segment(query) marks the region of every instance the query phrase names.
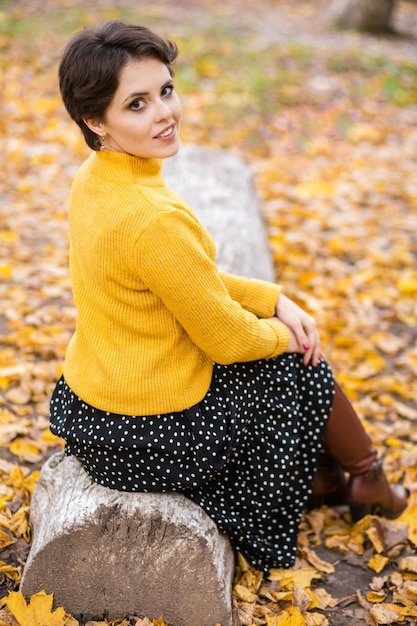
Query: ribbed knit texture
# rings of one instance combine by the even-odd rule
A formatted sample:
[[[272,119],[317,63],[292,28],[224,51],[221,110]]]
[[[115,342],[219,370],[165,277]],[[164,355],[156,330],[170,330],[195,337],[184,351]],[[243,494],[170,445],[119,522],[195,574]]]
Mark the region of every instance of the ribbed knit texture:
[[[110,151],[92,153],[75,176],[70,198],[70,268],[77,315],[76,331],[69,344],[64,365],[64,376],[72,390],[86,402],[99,409],[120,414],[143,415],[180,411],[199,402],[209,389],[214,361],[224,364],[272,357],[286,350],[290,340],[289,330],[279,322],[260,319],[273,316],[280,287],[265,281],[234,276],[217,270],[215,263],[215,246],[213,240],[184,201],[164,184],[160,160],[144,159]]]

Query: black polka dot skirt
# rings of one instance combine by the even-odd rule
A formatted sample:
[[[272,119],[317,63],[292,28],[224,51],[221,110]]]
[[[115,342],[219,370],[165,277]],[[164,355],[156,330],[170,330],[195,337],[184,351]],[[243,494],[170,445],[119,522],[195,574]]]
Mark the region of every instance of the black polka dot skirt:
[[[229,537],[235,549],[241,551],[256,568],[265,571],[272,567],[290,567],[294,564],[298,528],[310,491],[323,432],[331,408],[333,396],[333,376],[327,363],[322,359],[317,367],[304,366],[301,355],[290,353],[267,360],[215,366],[211,385],[204,399],[198,404],[181,412],[147,416],[128,416],[101,411],[85,403],[70,390],[63,377],[58,381],[51,400],[51,431],[66,440],[66,455],[76,455],[91,478],[103,486],[122,491],[153,492],[179,491],[203,508],[207,513]]]

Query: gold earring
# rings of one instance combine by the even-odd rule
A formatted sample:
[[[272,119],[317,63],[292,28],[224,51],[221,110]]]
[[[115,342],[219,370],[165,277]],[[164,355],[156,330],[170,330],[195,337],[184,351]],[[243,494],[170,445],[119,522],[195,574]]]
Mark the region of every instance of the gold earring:
[[[106,146],[104,144],[104,137],[100,137],[99,139],[100,143],[100,151],[104,151],[106,150]]]

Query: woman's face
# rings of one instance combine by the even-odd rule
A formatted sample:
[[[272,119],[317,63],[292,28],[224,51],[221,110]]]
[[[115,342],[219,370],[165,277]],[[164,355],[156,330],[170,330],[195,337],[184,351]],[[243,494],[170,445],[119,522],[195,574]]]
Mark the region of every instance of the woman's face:
[[[175,155],[179,148],[179,133],[182,107],[178,97],[174,90],[173,81],[169,71],[165,64],[154,58],[147,58],[140,60],[132,60],[121,70],[118,87],[102,121],[85,120],[92,130],[101,136],[106,149],[147,158],[166,158]]]

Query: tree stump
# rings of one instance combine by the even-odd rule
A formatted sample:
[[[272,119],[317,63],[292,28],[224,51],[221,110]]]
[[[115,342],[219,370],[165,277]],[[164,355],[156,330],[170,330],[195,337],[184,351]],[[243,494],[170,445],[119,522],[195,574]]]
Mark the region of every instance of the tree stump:
[[[68,613],[83,621],[107,618],[111,620],[128,615],[147,616],[151,619],[162,615],[171,626],[233,626],[237,619],[233,612],[232,591],[234,556],[229,540],[201,508],[180,494],[130,493],[107,489],[93,482],[75,457],[66,457],[57,452],[44,465],[32,498],[30,515],[33,537],[31,549],[23,574],[21,589],[26,598],[41,590],[54,594],[54,606],[63,606]],[[241,159],[226,152],[189,146],[182,149],[179,155],[165,164],[165,177],[169,185],[183,195],[212,234],[217,244],[219,265],[226,270],[248,276],[273,280],[273,266],[250,170]]]
[[[352,28],[372,33],[387,32],[390,30],[390,21],[394,6],[394,0],[334,0],[331,10],[331,17],[335,23],[343,28]]]

